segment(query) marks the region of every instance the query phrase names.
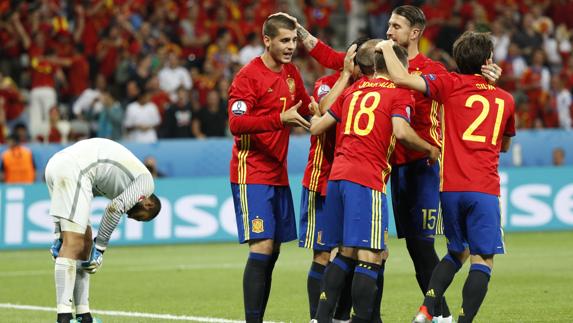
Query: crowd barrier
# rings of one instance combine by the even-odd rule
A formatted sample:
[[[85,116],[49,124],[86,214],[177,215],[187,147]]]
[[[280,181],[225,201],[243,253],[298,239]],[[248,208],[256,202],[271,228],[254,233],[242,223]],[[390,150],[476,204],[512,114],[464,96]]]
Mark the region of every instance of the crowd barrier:
[[[186,178],[158,179],[156,185],[156,194],[161,197],[163,208],[158,217],[152,222],[142,223],[123,218],[112,238],[112,245],[195,243],[236,241],[236,222],[228,176],[212,176]],[[502,210],[504,231],[522,231],[573,230],[573,167],[531,167],[529,168],[501,168],[501,196],[500,201]],[[44,184],[37,184],[13,186],[9,185],[0,185],[0,249],[47,248],[53,239],[53,223],[48,211],[50,203],[47,189]],[[91,223],[97,228],[105,207],[108,202],[105,198],[95,198],[92,204]],[[298,217],[301,188],[301,175],[293,175],[290,179]],[[393,217],[390,206],[390,235],[395,232]]]

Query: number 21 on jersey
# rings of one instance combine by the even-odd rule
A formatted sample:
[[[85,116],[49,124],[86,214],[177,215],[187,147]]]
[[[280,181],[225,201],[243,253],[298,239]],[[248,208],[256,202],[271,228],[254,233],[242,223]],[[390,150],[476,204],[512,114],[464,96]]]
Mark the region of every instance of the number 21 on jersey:
[[[374,112],[380,103],[381,97],[380,93],[376,92],[370,92],[360,98],[361,95],[363,91],[354,92],[349,106],[347,118],[345,126],[344,134],[349,134],[352,132],[360,136],[367,136],[372,130],[375,123],[375,117]],[[367,117],[367,122],[365,127],[361,129],[359,122],[362,117]],[[359,109],[354,116],[354,113],[357,103],[359,106]]]
[[[462,139],[468,141],[480,142],[485,143],[486,141],[486,136],[473,134],[475,131],[484,121],[488,117],[490,108],[490,102],[482,95],[475,94],[468,97],[465,103],[465,108],[474,108],[475,103],[481,103],[482,107],[481,113],[479,115],[468,127],[464,132]],[[495,103],[497,106],[497,110],[495,122],[491,140],[491,145],[496,145],[500,130],[501,123],[505,106],[505,101],[499,98],[495,98]]]

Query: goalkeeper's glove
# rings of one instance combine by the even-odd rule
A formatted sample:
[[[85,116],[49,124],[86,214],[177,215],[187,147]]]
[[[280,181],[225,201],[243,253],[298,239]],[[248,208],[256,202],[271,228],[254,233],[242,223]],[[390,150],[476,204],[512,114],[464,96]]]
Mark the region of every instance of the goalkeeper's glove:
[[[96,248],[95,239],[94,240],[90,254],[90,258],[86,261],[83,261],[81,265],[82,269],[91,274],[93,274],[97,272],[97,271],[101,266],[103,262],[103,255],[104,251]]]
[[[54,261],[58,257],[62,244],[63,241],[60,239],[55,239],[52,244],[49,250],[51,255]]]

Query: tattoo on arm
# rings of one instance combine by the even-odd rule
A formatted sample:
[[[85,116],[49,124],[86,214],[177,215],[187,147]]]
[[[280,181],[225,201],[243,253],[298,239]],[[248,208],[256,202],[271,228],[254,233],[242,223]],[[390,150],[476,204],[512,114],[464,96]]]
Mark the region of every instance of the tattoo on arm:
[[[310,35],[308,31],[302,27],[298,28],[297,29],[297,34],[298,38],[302,41],[306,40],[306,38]]]

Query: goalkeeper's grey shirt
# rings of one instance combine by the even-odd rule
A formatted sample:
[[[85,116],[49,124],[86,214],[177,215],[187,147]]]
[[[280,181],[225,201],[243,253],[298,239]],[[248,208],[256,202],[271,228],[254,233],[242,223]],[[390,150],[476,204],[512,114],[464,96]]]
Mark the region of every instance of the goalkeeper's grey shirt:
[[[113,232],[117,226],[122,215],[145,197],[149,197],[154,192],[154,183],[152,175],[142,162],[125,147],[111,140],[100,138],[94,138],[81,141],[64,149],[59,153],[72,156],[81,169],[81,176],[87,176],[91,181],[94,196],[105,196],[111,200],[105,211],[97,234],[96,245],[99,249],[105,249]]]

